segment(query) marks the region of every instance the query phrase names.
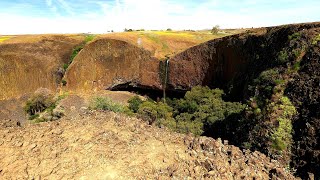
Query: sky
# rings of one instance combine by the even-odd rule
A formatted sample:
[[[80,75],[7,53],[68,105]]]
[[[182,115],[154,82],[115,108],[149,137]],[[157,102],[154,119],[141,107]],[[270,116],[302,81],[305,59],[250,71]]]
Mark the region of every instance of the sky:
[[[153,30],[157,30],[170,28],[176,30],[192,29],[194,30],[209,29],[218,24],[222,28],[239,28],[273,26],[284,24],[320,21],[320,15],[319,10],[320,4],[320,0],[216,0],[0,0],[0,34],[33,34],[56,33],[106,33],[111,30],[116,31],[123,31],[124,28]]]

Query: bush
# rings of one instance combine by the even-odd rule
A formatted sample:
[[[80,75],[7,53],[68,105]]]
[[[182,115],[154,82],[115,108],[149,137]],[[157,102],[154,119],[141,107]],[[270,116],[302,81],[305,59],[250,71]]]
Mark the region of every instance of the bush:
[[[65,63],[64,65],[63,63],[63,68],[66,72],[67,68],[68,70],[69,64]]]
[[[320,40],[320,34],[317,35],[317,37],[316,35],[312,41],[312,45],[317,45]]]
[[[187,92],[184,99],[174,100],[173,104],[174,112],[174,117],[177,122],[177,128],[179,132],[191,132],[199,136],[204,130],[204,126],[212,126],[216,122],[225,120],[229,116],[233,114],[237,114],[243,111],[245,107],[243,104],[235,102],[226,102],[222,99],[223,91],[219,89],[214,89],[212,90],[207,87],[196,86],[192,88],[192,90]]]
[[[85,39],[85,44],[91,41],[95,38],[95,35],[90,34],[86,36]]]
[[[282,64],[288,62],[289,60],[289,56],[287,51],[285,50],[281,51],[280,51],[278,55],[278,62]]]
[[[217,25],[213,27],[211,31],[211,33],[215,35],[216,33],[217,35],[220,29],[219,25]]]
[[[296,40],[300,38],[301,37],[301,33],[297,32],[296,33],[292,33],[294,34],[288,36],[288,39],[291,40]]]
[[[85,39],[83,43],[79,45],[74,48],[72,53],[70,57],[70,59],[68,63],[63,64],[63,69],[66,70],[67,70],[70,64],[72,63],[74,59],[79,53],[88,42],[92,41],[95,37],[95,35],[89,35],[91,34],[87,35],[86,34]]]
[[[149,100],[143,102],[138,96],[131,98],[128,102],[131,110],[138,113],[138,117],[143,119],[150,124],[155,124],[159,126],[163,125],[177,132],[184,133],[192,133],[196,135],[201,135],[204,131],[204,126],[208,127],[212,125],[217,121],[222,121],[232,115],[237,114],[243,111],[245,107],[243,104],[236,102],[226,102],[222,99],[223,91],[219,89],[211,89],[207,87],[196,86],[186,93],[184,98],[180,99],[167,99],[166,101],[168,104],[160,102],[157,103]]]
[[[32,96],[32,97],[28,99],[24,107],[24,111],[29,115],[33,117],[35,117],[34,115],[45,111],[46,109],[55,107],[55,101],[53,100],[53,96],[48,94],[42,93],[37,93]]]
[[[258,78],[254,79],[253,86],[251,89],[255,95],[256,102],[257,102],[259,107],[264,106],[264,105],[266,102],[266,100],[270,98],[273,93],[274,89],[275,86],[284,83],[284,81],[280,75],[280,73],[278,69],[274,68],[262,72],[259,76]]]
[[[204,132],[203,123],[200,121],[192,121],[193,117],[191,114],[187,113],[182,113],[176,117],[176,126],[175,130],[180,133],[192,133],[195,135],[200,135]]]
[[[67,82],[67,81],[63,79],[61,82],[63,86],[66,86]]]
[[[131,98],[128,100],[129,105],[129,109],[133,111],[135,113],[137,113],[140,105],[143,103],[143,99],[142,101],[139,96],[135,96]]]
[[[279,103],[275,105],[271,104],[271,106],[275,106],[272,108],[282,112],[278,117],[277,120],[279,124],[277,128],[273,129],[273,131],[271,137],[272,145],[273,149],[279,152],[286,150],[290,150],[292,142],[292,124],[291,120],[293,117],[297,112],[295,108],[292,104],[289,98],[285,96],[284,96],[280,98],[280,102]]]
[[[36,91],[36,92],[33,96],[28,99],[24,107],[24,111],[28,114],[28,119],[35,123],[48,121],[57,120],[63,116],[64,115],[64,111],[63,107],[59,106],[57,108],[57,103],[67,95],[65,95],[56,97],[56,98],[51,94],[50,94],[48,90],[44,89],[40,89]]]
[[[138,115],[138,116],[146,121],[151,125],[156,123],[158,126],[162,125],[162,121],[167,120],[172,118],[172,108],[166,104],[161,102],[157,103],[150,101],[145,101],[139,106]]]
[[[92,101],[90,107],[92,109],[99,110],[103,110],[116,112],[123,113],[127,112],[128,110],[125,106],[118,103],[113,102],[111,99],[103,97],[95,97]]]

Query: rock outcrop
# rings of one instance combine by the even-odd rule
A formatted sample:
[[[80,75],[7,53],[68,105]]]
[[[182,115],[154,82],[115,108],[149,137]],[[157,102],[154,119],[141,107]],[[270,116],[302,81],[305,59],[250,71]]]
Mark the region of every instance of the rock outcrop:
[[[159,79],[158,69],[159,65],[159,60],[151,56],[150,52],[133,45],[126,42],[117,40],[103,38],[94,41],[85,46],[83,50],[78,55],[68,69],[65,78],[67,82],[66,89],[74,91],[90,91],[107,89],[111,89],[120,85],[127,85],[159,89],[161,85]]]
[[[47,88],[55,91],[60,85],[63,75],[62,68],[64,63],[68,63],[74,47],[82,42],[83,38],[76,38],[59,35],[45,36],[31,36],[35,40],[30,40],[25,37],[26,41],[20,41],[12,43],[8,41],[0,44],[0,100],[15,98],[20,96],[26,93],[30,93],[41,87]],[[17,37],[17,39],[24,39],[24,37]]]
[[[193,47],[177,55],[170,59],[169,80],[169,86],[172,89],[189,89],[196,85],[208,86],[212,88],[222,88],[235,100],[241,100],[246,96],[248,85],[252,79],[256,78],[263,70],[277,66],[276,60],[280,51],[288,45],[288,36],[302,31],[307,32],[320,27],[320,23],[312,23],[308,24],[289,25],[258,29],[254,29],[245,33],[226,37],[209,41]]]
[[[304,178],[309,176],[307,172],[313,172],[316,178],[320,178],[319,141],[320,136],[319,131],[320,117],[318,112],[320,111],[319,88],[319,50],[320,23],[311,23],[307,24],[290,25],[254,30],[250,32],[207,42],[189,49],[182,53],[177,55],[170,60],[169,87],[180,89],[188,89],[196,85],[204,85],[214,88],[223,88],[228,95],[227,98],[233,100],[238,100],[247,101],[251,97],[256,96],[257,90],[249,92],[250,87],[254,87],[253,82],[263,71],[274,68],[282,69],[279,73],[285,78],[289,78],[284,95],[288,96],[295,106],[298,112],[297,118],[291,119],[294,131],[293,138],[294,143],[292,149],[292,167],[297,169],[297,174]],[[235,143],[240,141],[232,133],[227,137]],[[281,58],[285,59],[286,63],[280,62]],[[266,128],[261,131],[268,131]],[[292,73],[289,76],[287,72]],[[250,128],[245,131],[249,132]]]

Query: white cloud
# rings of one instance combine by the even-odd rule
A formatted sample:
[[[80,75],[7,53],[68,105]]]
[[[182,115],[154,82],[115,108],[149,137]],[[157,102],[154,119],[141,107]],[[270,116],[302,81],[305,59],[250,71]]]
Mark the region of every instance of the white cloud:
[[[104,33],[110,30],[121,31],[125,28],[129,28],[138,29],[142,28],[147,29],[164,29],[168,28],[177,29],[201,29],[210,28],[217,24],[224,28],[258,27],[298,22],[311,21],[316,21],[319,3],[310,4],[304,2],[303,6],[287,9],[255,9],[259,4],[264,3],[270,4],[270,0],[245,0],[241,2],[245,4],[242,8],[235,6],[234,1],[226,0],[209,0],[205,2],[192,5],[171,0],[115,0],[114,2],[98,0],[80,2],[90,6],[90,12],[79,12],[74,4],[69,3],[65,0],[45,0],[46,4],[56,16],[46,17],[30,17],[4,12],[0,13],[1,24],[5,24],[0,29],[0,34],[29,34],[52,33],[80,33],[85,32]],[[234,8],[234,11],[221,8],[222,5]],[[67,12],[68,15],[60,15],[61,10]],[[288,2],[293,2],[293,0],[282,0]],[[91,9],[94,3],[96,9]]]

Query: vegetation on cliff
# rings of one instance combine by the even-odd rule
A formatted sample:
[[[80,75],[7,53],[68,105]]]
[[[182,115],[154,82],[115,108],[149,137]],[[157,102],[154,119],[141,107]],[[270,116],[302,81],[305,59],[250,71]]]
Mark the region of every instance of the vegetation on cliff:
[[[219,89],[211,89],[207,87],[196,86],[186,93],[184,98],[178,99],[172,99],[167,98],[166,103],[160,102],[153,102],[151,99],[144,102],[135,97],[129,101],[129,106],[132,111],[137,112],[139,116],[147,121],[151,124],[164,125],[175,131],[183,133],[192,133],[196,135],[201,135],[205,131],[205,127],[213,125],[216,121],[222,121],[232,115],[241,113],[245,107],[243,104],[236,102],[225,102],[222,97],[225,93]]]

